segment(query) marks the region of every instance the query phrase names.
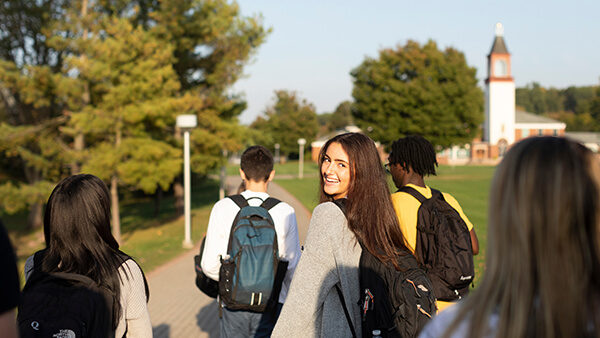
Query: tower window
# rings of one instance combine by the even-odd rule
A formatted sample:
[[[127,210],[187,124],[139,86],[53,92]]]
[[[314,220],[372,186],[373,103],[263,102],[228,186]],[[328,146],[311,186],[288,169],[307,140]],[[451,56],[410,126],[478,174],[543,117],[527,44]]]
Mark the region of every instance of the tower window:
[[[499,59],[500,60],[496,60],[494,66],[494,76],[498,77],[502,77],[507,76],[507,64],[505,60]]]

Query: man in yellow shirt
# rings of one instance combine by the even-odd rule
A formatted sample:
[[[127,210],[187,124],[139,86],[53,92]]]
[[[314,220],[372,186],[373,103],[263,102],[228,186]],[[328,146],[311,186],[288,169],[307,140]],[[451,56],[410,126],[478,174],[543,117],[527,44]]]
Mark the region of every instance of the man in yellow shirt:
[[[393,178],[394,183],[398,189],[407,186],[412,188],[428,199],[432,197],[431,188],[426,185],[423,177],[427,175],[436,175],[436,166],[438,165],[434,148],[429,141],[420,136],[407,136],[394,142],[386,165]],[[421,202],[407,192],[399,191],[391,195],[398,216],[401,229],[407,242],[407,246],[415,253],[417,238],[417,216]],[[451,207],[455,209],[466,224],[470,234],[473,254],[477,255],[479,251],[478,239],[472,224],[464,213],[461,207],[455,198],[448,193],[442,193],[445,200]],[[441,311],[453,303],[438,301],[438,306]]]

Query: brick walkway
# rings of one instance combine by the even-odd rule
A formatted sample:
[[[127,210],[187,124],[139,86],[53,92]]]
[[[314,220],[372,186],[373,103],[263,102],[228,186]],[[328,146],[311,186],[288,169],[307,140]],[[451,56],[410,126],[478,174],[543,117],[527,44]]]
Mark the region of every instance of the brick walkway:
[[[216,300],[204,295],[195,285],[195,275],[193,257],[199,250],[198,243],[195,248],[191,250],[149,274],[148,279],[151,296],[149,303],[149,309],[153,327],[153,333],[155,338],[219,337],[219,329],[218,306]],[[269,194],[289,204],[295,208],[299,230],[300,243],[303,245],[310,218],[310,212],[295,198],[276,184],[272,182],[269,186]],[[240,177],[228,177],[227,186],[234,190],[238,188]]]

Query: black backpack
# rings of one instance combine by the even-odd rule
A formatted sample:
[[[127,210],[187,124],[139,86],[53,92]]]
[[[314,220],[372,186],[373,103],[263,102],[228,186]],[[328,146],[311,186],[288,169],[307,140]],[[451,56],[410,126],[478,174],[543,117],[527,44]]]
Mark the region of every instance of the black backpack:
[[[206,237],[205,235],[201,243],[199,254],[194,256],[195,267],[196,275],[196,285],[203,293],[212,298],[216,298],[218,296],[219,286],[218,282],[205,275],[201,267],[201,262],[205,245]]]
[[[227,257],[221,257],[221,266],[219,274],[219,296],[229,310],[240,310],[256,312],[265,312],[277,304],[283,280],[287,271],[288,262],[279,259],[277,235],[269,210],[281,201],[269,197],[259,206],[250,206],[245,198],[241,195],[228,196],[241,208],[232,223],[227,251]]]
[[[417,238],[415,252],[420,261],[421,267],[427,272],[434,286],[434,292],[438,300],[445,301],[452,301],[460,299],[469,293],[469,287],[473,283],[475,274],[474,269],[473,253],[470,233],[466,224],[457,211],[445,201],[443,195],[439,190],[431,189],[432,197],[427,199],[412,187],[403,186],[399,191],[407,192],[421,202],[418,212],[417,231]]]
[[[22,292],[22,302],[18,310],[18,324],[21,338],[38,337],[76,338],[83,337],[114,337],[114,331],[112,327],[113,299],[111,292],[100,286],[90,278],[82,275],[70,273],[55,273],[47,274],[41,271],[42,250],[34,255],[34,270],[26,283]]]
[[[362,321],[362,337],[370,337],[378,335],[382,337],[416,337],[433,316],[437,313],[436,300],[432,292],[433,286],[428,276],[419,266],[415,258],[411,253],[404,251],[398,258],[398,264],[402,270],[396,270],[393,265],[386,265],[364,248],[361,243],[362,251],[359,263],[360,302]],[[345,212],[344,199],[339,199],[334,202]],[[348,314],[346,314],[347,319],[354,331]],[[338,291],[342,299],[342,294]]]

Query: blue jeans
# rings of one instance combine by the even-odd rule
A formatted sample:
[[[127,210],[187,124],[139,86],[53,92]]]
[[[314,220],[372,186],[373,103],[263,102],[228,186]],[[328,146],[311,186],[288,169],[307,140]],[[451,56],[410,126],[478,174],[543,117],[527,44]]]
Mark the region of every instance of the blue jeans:
[[[221,326],[220,335],[221,338],[255,337],[270,337],[273,329],[281,311],[283,304],[278,303],[275,309],[262,313],[237,310],[229,310],[225,307],[222,308]]]

